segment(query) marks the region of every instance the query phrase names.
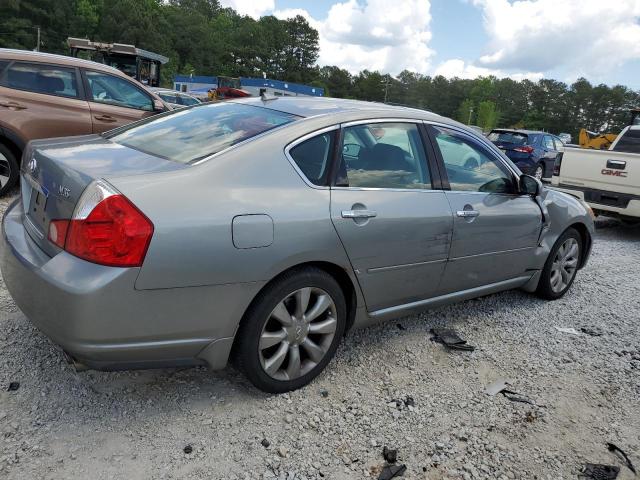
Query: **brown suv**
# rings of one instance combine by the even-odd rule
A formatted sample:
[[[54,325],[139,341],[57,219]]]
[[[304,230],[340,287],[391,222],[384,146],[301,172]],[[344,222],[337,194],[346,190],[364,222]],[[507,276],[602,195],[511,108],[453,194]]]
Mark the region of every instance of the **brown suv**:
[[[0,196],[17,182],[22,152],[27,142],[34,139],[98,133],[129,123],[168,109],[160,97],[115,68],[95,62],[64,56],[0,48]]]

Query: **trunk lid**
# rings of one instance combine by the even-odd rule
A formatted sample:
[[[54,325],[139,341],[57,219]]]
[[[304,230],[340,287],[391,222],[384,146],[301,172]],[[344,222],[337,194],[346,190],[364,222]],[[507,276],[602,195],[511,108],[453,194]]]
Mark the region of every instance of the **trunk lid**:
[[[52,257],[61,250],[48,240],[49,222],[54,219],[70,219],[80,196],[86,187],[94,180],[111,176],[125,176],[184,169],[190,166],[157,157],[110,141],[98,135],[32,141],[28,146],[23,157],[21,176],[21,200],[25,214],[23,222],[26,230],[35,243]]]

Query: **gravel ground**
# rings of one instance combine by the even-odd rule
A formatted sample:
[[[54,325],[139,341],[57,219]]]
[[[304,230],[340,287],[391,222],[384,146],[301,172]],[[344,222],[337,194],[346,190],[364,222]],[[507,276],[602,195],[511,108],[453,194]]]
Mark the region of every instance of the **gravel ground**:
[[[635,478],[616,456],[606,450],[606,441],[622,447],[640,468],[640,303],[638,269],[640,262],[640,228],[627,228],[607,219],[600,222],[592,258],[564,299],[549,303],[518,291],[495,295],[350,333],[325,373],[305,389],[276,397],[257,392],[236,371],[210,372],[203,368],[108,373],[98,372],[76,373],[66,365],[58,348],[29,323],[0,284],[0,478],[19,479],[132,479],[136,478],[251,479],[343,479],[376,478],[384,463],[381,452],[384,445],[398,449],[399,462],[407,465],[406,479],[575,479],[583,462],[620,465],[619,479]],[[477,349],[473,352],[450,352],[430,340],[429,330],[435,326],[452,326]],[[513,402],[501,395],[490,397],[482,390],[498,378],[512,378],[514,389],[537,405]],[[602,336],[563,334],[555,326],[598,330]],[[10,382],[21,382],[17,391],[6,391]],[[9,201],[2,199],[1,211]]]

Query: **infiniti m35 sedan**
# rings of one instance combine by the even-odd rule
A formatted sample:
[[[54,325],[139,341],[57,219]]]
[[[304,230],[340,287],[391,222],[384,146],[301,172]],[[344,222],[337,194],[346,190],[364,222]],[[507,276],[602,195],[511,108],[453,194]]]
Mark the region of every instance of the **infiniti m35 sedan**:
[[[351,328],[517,287],[551,300],[563,297],[588,259],[594,228],[590,209],[575,198],[543,187],[539,181],[524,174],[488,140],[452,120],[422,110],[347,100],[284,97],[275,99],[256,98],[187,107],[99,135],[33,141],[22,158],[21,197],[6,212],[3,223],[1,266],[5,283],[23,313],[59,346],[77,366],[99,369],[205,364],[219,370],[232,359],[256,387],[269,392],[282,392],[305,386],[327,366],[345,333]]]

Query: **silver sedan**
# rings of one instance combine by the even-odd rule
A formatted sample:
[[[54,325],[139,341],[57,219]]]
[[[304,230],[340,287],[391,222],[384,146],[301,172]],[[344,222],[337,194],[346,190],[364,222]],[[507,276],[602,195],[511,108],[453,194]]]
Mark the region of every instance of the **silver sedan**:
[[[219,370],[232,358],[255,386],[268,392],[283,392],[305,386],[327,366],[347,330],[430,308],[518,287],[552,301],[565,295],[589,256],[594,228],[590,210],[577,199],[546,188],[536,179],[522,174],[491,142],[461,124],[426,111],[346,100],[288,97],[269,100],[259,98],[188,107],[103,134],[31,142],[22,159],[22,194],[3,219],[2,273],[7,287],[26,316],[65,351],[77,366],[104,369],[203,364]]]

